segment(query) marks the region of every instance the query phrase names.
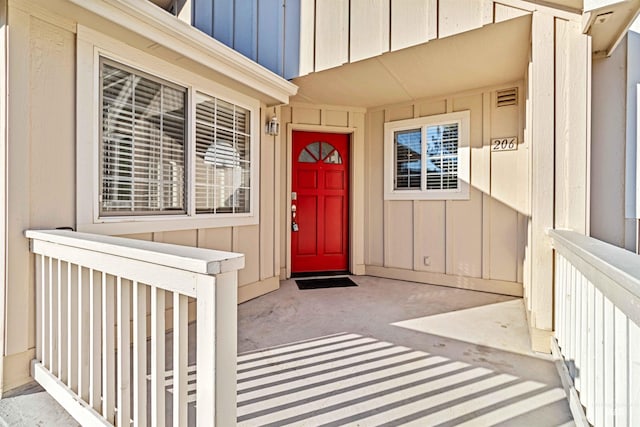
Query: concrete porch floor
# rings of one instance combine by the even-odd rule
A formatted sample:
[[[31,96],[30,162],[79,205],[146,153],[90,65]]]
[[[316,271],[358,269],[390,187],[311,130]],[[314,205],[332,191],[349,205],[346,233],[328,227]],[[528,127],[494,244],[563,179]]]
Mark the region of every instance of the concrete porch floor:
[[[574,425],[554,362],[547,356],[531,352],[522,299],[499,295],[363,276],[352,277],[359,287],[307,290],[299,291],[293,280],[283,281],[279,290],[239,306],[238,424],[247,426],[268,425],[334,426],[407,425],[427,426],[482,425],[545,426]]]
[[[554,364],[549,357],[531,352],[522,299],[505,296],[364,276],[352,276],[358,287],[306,290],[300,291],[293,280],[283,281],[279,290],[240,305],[238,315],[238,425],[357,426],[388,425],[448,426],[459,425],[568,426],[574,422]],[[0,426],[61,426],[78,425],[39,386],[33,385],[11,393],[0,401]],[[168,381],[166,398],[170,403],[172,390]],[[193,411],[193,398],[188,408]]]

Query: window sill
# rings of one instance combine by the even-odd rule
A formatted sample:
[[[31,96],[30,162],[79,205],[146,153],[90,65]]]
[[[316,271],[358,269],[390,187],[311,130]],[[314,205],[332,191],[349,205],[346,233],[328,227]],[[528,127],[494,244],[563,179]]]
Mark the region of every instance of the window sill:
[[[440,200],[469,200],[469,191],[427,191],[415,190],[417,191],[408,190],[406,191],[400,191],[386,192],[384,196],[384,200],[431,200],[435,201]]]
[[[148,216],[143,217],[109,218],[103,218],[93,223],[81,224],[77,223],[77,231],[90,233],[110,235],[116,235],[186,230],[255,225],[259,223],[258,215],[247,214],[232,216],[220,216],[212,217],[211,215],[197,216],[186,216],[184,215],[171,217],[165,216],[152,217]]]

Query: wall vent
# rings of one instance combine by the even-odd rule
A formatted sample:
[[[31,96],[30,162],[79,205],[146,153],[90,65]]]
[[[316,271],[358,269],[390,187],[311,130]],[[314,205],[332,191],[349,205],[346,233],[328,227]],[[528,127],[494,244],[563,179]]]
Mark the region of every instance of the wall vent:
[[[514,105],[518,105],[518,92],[517,88],[508,88],[510,89],[499,90],[497,91],[496,104],[497,107],[501,107]]]

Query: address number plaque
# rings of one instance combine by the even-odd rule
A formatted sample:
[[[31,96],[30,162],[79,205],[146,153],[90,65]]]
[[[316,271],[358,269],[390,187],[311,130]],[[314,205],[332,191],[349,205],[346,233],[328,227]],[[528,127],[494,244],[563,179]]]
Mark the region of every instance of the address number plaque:
[[[513,151],[518,149],[518,144],[517,137],[508,137],[504,138],[497,138],[491,139],[491,152],[498,151]]]

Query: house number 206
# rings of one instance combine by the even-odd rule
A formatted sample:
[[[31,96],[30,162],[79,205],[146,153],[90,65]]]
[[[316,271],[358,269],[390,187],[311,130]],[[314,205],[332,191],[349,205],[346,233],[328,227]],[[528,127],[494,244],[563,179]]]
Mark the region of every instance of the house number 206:
[[[506,138],[497,138],[491,140],[491,151],[506,151],[517,150],[518,146],[517,137],[510,137]]]

